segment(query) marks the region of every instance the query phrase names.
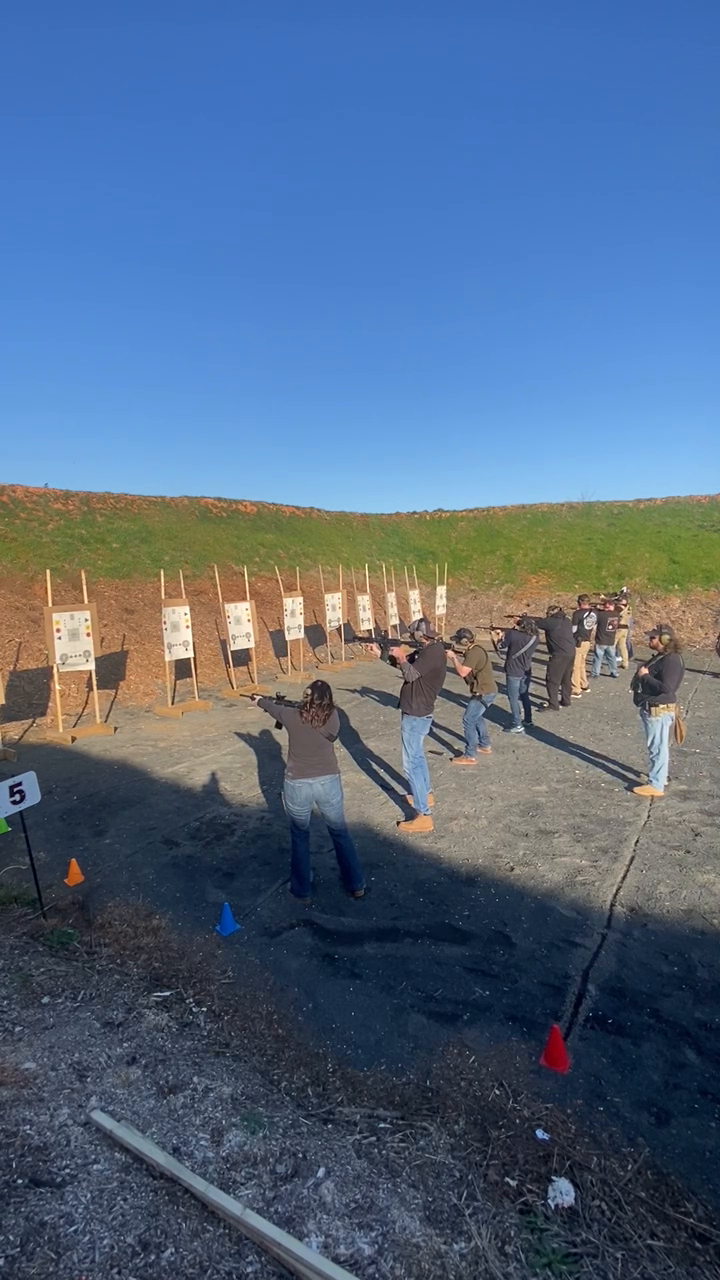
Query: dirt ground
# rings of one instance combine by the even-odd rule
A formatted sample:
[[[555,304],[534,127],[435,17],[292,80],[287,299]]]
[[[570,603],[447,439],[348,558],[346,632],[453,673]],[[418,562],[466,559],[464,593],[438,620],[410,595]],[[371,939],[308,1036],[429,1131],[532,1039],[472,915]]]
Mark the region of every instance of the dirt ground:
[[[97,605],[100,631],[97,673],[102,717],[112,721],[123,707],[151,706],[167,696],[161,636],[159,582],[89,581],[89,595]],[[0,710],[4,736],[14,739],[25,733],[55,728],[55,715],[43,620],[45,581],[21,582],[0,577],[0,668],[6,684],[6,706]],[[215,580],[210,570],[205,577],[185,576],[185,588],[191,604],[199,683],[203,697],[229,688],[224,625],[220,615]],[[672,622],[689,645],[712,647],[720,625],[720,603],[716,592],[682,597],[633,597],[633,610],[639,634],[660,619]],[[547,588],[541,583],[530,584],[521,592],[507,590],[485,595],[450,583],[446,635],[459,625],[481,626],[504,621],[504,614],[523,609],[542,614],[548,602]],[[259,637],[256,657],[264,679],[280,679],[287,666],[287,648],[283,634],[279,590],[275,577],[257,576],[250,585],[257,606]],[[308,669],[327,656],[323,603],[318,572],[303,574],[301,584],[305,599],[306,636],[304,659]],[[64,713],[72,719],[91,710],[89,684],[85,676],[67,674],[61,680]],[[57,605],[79,604],[80,594],[77,578],[53,579],[54,600]],[[241,572],[227,568],[221,575],[226,598],[243,599],[246,593]],[[370,575],[377,625],[385,628],[383,580]],[[238,681],[248,680],[248,652],[234,653]],[[181,694],[190,691],[189,663],[176,663]],[[356,627],[352,580],[345,570],[350,616],[348,636]],[[428,611],[434,598],[434,584],[421,584],[423,600]],[[326,590],[337,589],[337,570],[324,569]],[[397,577],[401,618],[407,616],[405,587]],[[179,582],[168,580],[168,595],[180,593]],[[558,601],[571,610],[575,601],[569,596]],[[293,662],[297,664],[297,648],[294,644]]]
[[[317,880],[314,907],[302,909],[286,892],[288,836],[280,799],[283,739],[264,712],[228,701],[178,723],[117,706],[118,734],[65,748],[26,735],[16,769],[37,769],[44,801],[27,815],[42,878],[59,918],[35,941],[21,909],[3,953],[3,1062],[11,1106],[5,1113],[12,1218],[4,1275],[43,1275],[42,1248],[57,1256],[57,1276],[123,1276],[254,1274],[247,1247],[112,1150],[83,1121],[91,1100],[181,1153],[196,1170],[364,1276],[713,1276],[720,1233],[702,1203],[717,1197],[718,1031],[717,712],[720,666],[713,654],[690,654],[682,698],[688,709],[688,740],[674,755],[668,795],[652,805],[626,793],[644,767],[643,747],[625,679],[594,681],[591,694],[520,740],[502,733],[508,714],[502,693],[490,717],[494,751],[471,773],[448,766],[461,744],[462,684],[451,675],[438,706],[429,756],[437,797],[436,832],[422,840],[401,837],[393,824],[405,811],[399,756],[396,672],[374,661],[332,675],[343,724],[340,753],[347,809],[371,890],[360,904],[343,896],[322,829],[314,835]],[[566,1078],[542,1071],[536,1060],[554,1019],[568,1027],[574,1069]],[[558,1222],[543,1205],[547,1178],[565,1172],[581,1189],[581,1213]],[[212,932],[223,902],[229,900],[243,929],[222,943]],[[2,867],[25,865],[21,834],[1,838]],[[70,855],[78,858],[87,880],[72,896],[62,883]],[[553,1135],[548,1146],[533,1136],[538,1124]],[[19,869],[0,881],[30,885]],[[147,911],[170,922],[165,935]],[[38,1211],[47,1228],[31,1233]]]

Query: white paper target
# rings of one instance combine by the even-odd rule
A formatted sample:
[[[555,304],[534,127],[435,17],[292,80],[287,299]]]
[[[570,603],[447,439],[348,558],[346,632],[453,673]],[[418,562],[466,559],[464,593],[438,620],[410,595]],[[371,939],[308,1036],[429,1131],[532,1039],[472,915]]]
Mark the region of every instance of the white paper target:
[[[251,605],[249,601],[224,603],[230,649],[234,651],[244,649],[251,649],[255,647],[256,641],[254,633]]]
[[[358,593],[357,598],[358,625],[360,631],[372,631],[374,626],[373,619],[371,595],[364,593]]]
[[[386,592],[386,615],[388,627],[399,627],[399,614],[397,602],[397,597],[395,592]]]
[[[423,616],[419,589],[412,587],[409,591],[409,601],[410,617],[411,621],[415,621]]]
[[[324,598],[325,602],[326,626],[327,631],[336,630],[340,630],[343,624],[342,609],[342,592],[334,592],[326,593]]]
[[[302,595],[293,597],[283,597],[284,630],[286,641],[295,640],[304,638],[304,601]]]
[[[54,661],[60,670],[82,671],[95,669],[95,659],[92,633],[91,616],[89,609],[85,610],[53,612]]]
[[[443,584],[436,587],[435,610],[436,616],[445,616],[447,612],[447,586]]]
[[[194,651],[190,610],[189,604],[163,606],[162,613],[163,638],[166,660],[172,660],[194,657]]]

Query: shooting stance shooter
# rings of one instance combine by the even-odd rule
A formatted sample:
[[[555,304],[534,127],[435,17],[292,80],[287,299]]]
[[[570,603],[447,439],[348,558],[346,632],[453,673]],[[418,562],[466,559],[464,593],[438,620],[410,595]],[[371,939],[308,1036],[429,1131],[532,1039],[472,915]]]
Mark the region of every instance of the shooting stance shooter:
[[[499,654],[504,655],[507,692],[512,714],[512,725],[505,731],[520,735],[525,733],[525,729],[532,726],[532,707],[529,692],[532,675],[532,659],[538,644],[538,632],[533,619],[528,615],[523,615],[515,621],[514,626],[505,630],[493,628],[491,635],[494,647]]]
[[[545,632],[549,657],[546,673],[546,686],[549,702],[541,710],[558,711],[560,707],[567,707],[571,705],[573,671],[576,651],[575,638],[571,622],[559,605],[550,605],[544,618],[535,617],[534,621],[537,627]]]
[[[472,766],[477,763],[477,753],[489,755],[492,750],[490,739],[484,719],[485,711],[497,698],[497,687],[490,657],[487,651],[475,638],[474,632],[468,628],[460,628],[451,638],[451,642],[460,648],[461,656],[452,648],[448,655],[457,672],[464,680],[470,691],[470,697],[463,718],[463,725],[465,736],[465,753],[453,758],[451,764],[458,766]]]
[[[685,673],[680,645],[671,626],[661,623],[648,634],[649,643],[654,655],[647,664],[639,667],[631,683],[634,703],[638,708],[645,735],[649,760],[648,784],[632,787],[634,794],[649,798],[663,798],[668,776],[670,733],[677,716],[677,693]]]
[[[420,646],[408,656],[399,642],[389,649],[389,654],[396,662],[404,680],[399,699],[401,714],[401,733],[403,766],[411,791],[407,798],[416,810],[416,817],[408,821],[397,822],[398,828],[409,833],[431,832],[434,828],[431,812],[434,803],[429,773],[424,751],[424,741],[431,727],[436,699],[445,682],[447,667],[445,646],[428,619],[422,616],[408,627],[411,637]],[[379,644],[368,646],[379,657],[383,655]]]

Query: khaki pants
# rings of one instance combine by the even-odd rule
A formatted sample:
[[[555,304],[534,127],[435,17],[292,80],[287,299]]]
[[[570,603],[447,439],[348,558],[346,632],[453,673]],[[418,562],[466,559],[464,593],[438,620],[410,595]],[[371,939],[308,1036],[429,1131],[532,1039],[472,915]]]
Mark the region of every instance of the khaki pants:
[[[622,629],[617,632],[616,647],[616,651],[620,658],[622,667],[627,669],[629,665],[629,660],[627,643],[628,639],[628,629]]]
[[[589,688],[586,667],[587,656],[590,649],[591,640],[582,641],[576,647],[572,677],[572,693],[578,694]]]

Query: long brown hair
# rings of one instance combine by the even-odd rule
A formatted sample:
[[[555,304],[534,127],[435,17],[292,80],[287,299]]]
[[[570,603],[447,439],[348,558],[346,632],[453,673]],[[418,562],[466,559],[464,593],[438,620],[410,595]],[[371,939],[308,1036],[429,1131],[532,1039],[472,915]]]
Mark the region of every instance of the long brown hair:
[[[301,721],[314,728],[321,728],[326,724],[334,709],[332,691],[328,683],[322,680],[314,680],[303,692],[303,702],[299,712]]]

